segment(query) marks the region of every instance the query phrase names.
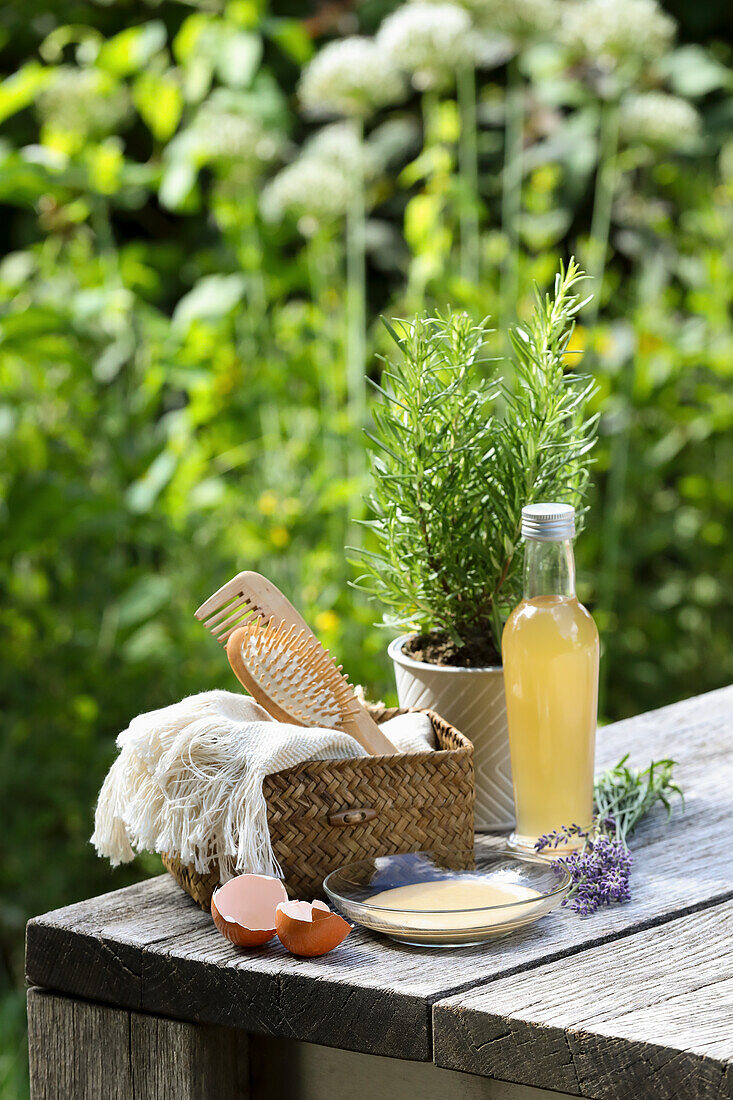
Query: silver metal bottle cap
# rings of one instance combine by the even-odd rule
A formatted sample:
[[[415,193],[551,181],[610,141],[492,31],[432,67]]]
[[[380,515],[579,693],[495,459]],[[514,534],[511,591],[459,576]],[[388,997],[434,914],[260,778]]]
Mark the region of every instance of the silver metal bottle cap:
[[[523,507],[522,512],[522,538],[540,541],[553,541],[573,539],[575,535],[575,510],[573,506],[559,503],[539,503]]]

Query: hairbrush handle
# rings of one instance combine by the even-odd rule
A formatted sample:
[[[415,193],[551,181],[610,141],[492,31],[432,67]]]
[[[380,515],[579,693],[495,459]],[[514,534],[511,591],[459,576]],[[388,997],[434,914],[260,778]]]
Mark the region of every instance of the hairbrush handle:
[[[353,737],[368,752],[373,755],[394,755],[397,751],[395,747],[383,733],[377,724],[363,707],[355,700],[356,707],[352,713],[342,718],[341,723],[341,729]]]

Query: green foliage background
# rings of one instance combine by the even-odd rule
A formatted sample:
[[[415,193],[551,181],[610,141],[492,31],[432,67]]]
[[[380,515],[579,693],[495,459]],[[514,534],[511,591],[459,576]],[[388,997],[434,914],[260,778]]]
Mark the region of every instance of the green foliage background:
[[[282,4],[269,11],[253,0],[208,4],[11,0],[0,10],[0,212],[0,538],[1,800],[4,812],[0,938],[3,996],[0,1006],[0,1096],[25,1095],[21,936],[28,916],[156,871],[154,859],[113,874],[88,848],[94,798],[114,752],[114,737],[133,715],[210,686],[233,687],[222,653],[191,616],[200,601],[241,567],[260,569],[282,586],[375,697],[393,691],[378,612],[352,590],[343,544],[353,541],[364,482],[360,395],[345,370],[359,287],[346,256],[341,217],[265,219],[258,204],[263,182],[295,153],[314,126],[299,113],[294,92],[302,66],[339,26],[323,18],[301,24]],[[500,290],[510,254],[516,267],[517,314],[526,315],[533,281],[547,287],[561,257],[595,255],[589,235],[599,162],[613,178],[610,242],[597,315],[579,328],[578,348],[598,384],[601,431],[590,514],[578,551],[583,597],[595,613],[604,642],[604,719],[614,719],[716,687],[731,680],[731,514],[733,151],[729,50],[679,2],[683,41],[649,76],[692,101],[703,116],[701,135],[689,150],[629,143],[605,161],[598,122],[604,107],[590,84],[552,48],[529,48],[518,58],[526,99],[519,223],[508,227],[501,218],[505,69],[481,77],[478,95],[479,189],[474,196],[458,168],[460,124],[453,92],[410,98],[367,124],[367,140],[385,152],[366,195],[368,368],[376,378],[382,341],[376,317],[453,304],[498,318],[497,353],[510,315]],[[479,225],[480,280],[466,279],[460,226]],[[369,0],[342,25],[371,32],[393,4]]]

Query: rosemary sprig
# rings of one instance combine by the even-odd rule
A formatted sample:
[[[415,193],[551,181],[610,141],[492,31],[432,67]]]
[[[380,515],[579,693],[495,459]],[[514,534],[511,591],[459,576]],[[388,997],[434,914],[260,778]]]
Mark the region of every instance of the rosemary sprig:
[[[658,801],[666,808],[668,819],[672,812],[671,799],[672,795],[680,795],[684,809],[684,793],[673,777],[674,761],[667,758],[654,761],[644,770],[629,768],[626,763],[630,754],[626,754],[614,767],[607,770],[595,779],[594,796],[596,812],[596,830],[600,821],[613,820],[616,837],[627,847],[627,840],[641,820]]]

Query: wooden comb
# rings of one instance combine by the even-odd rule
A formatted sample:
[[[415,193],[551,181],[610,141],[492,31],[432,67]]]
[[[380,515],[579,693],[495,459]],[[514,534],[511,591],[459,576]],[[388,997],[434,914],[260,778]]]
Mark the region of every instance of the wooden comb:
[[[273,583],[257,572],[245,571],[238,574],[219,589],[202,604],[194,614],[221,643],[226,642],[234,630],[250,621],[260,618],[264,624],[272,619],[294,625],[311,633],[307,624],[294,607]]]
[[[308,628],[302,629],[296,624],[271,620],[264,624],[258,619],[236,629],[228,636],[227,655],[231,666],[239,681],[272,716],[280,721],[305,726],[316,726],[342,730],[354,737],[367,752],[375,755],[394,754],[396,750],[358,700],[341,669]]]

